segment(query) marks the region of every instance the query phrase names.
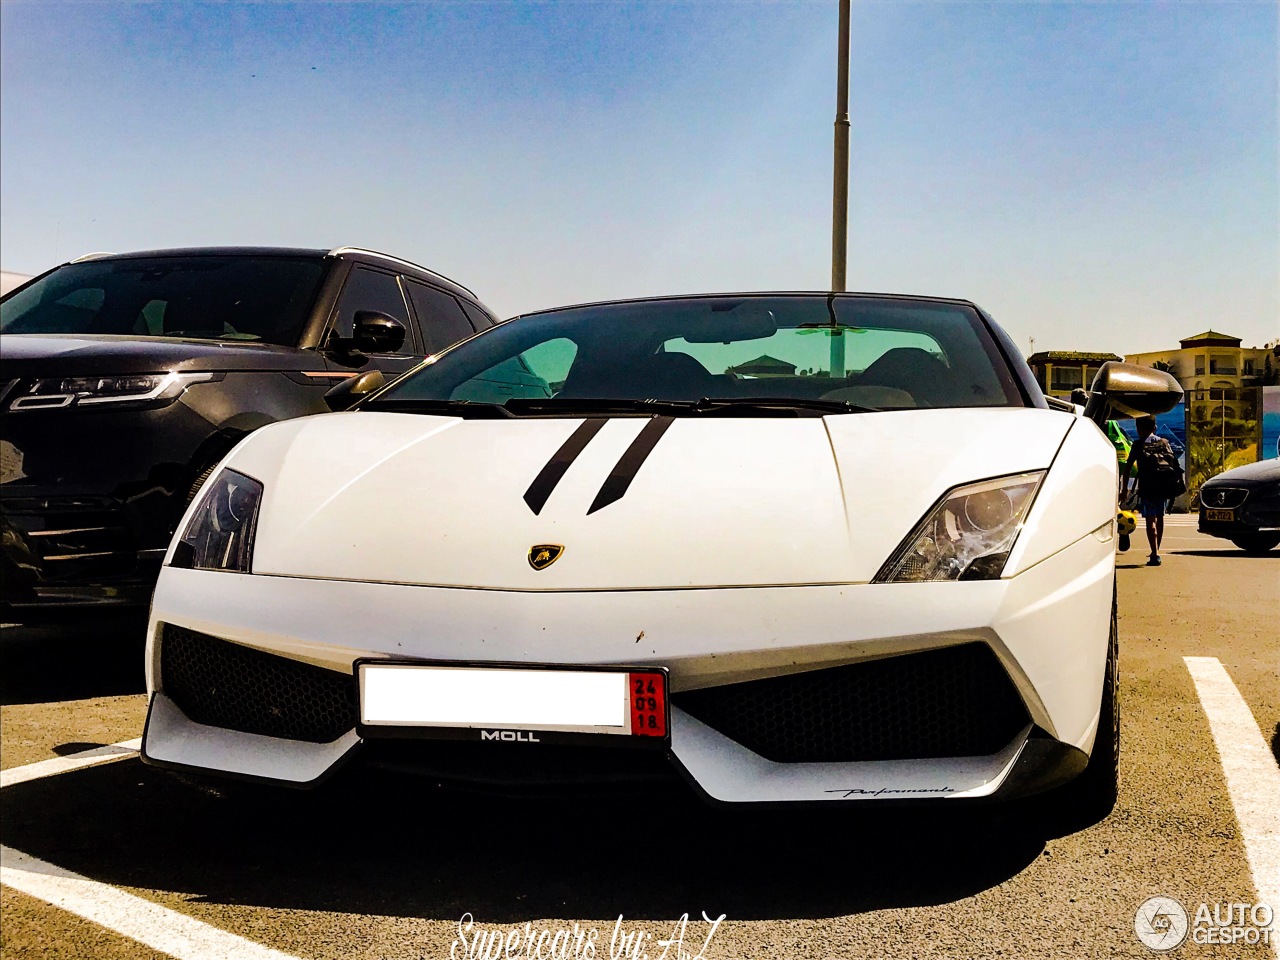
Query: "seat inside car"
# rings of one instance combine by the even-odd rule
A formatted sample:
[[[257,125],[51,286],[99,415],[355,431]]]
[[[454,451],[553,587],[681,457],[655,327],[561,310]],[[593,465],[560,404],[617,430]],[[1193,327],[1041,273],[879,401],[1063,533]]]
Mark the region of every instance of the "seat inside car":
[[[854,386],[863,387],[874,386],[892,388],[896,391],[904,391],[912,397],[914,406],[943,406],[957,399],[958,389],[952,370],[933,353],[916,347],[897,347],[887,351],[868,366],[858,378]],[[848,397],[853,402],[859,402],[856,398]],[[891,405],[884,403],[870,405]]]

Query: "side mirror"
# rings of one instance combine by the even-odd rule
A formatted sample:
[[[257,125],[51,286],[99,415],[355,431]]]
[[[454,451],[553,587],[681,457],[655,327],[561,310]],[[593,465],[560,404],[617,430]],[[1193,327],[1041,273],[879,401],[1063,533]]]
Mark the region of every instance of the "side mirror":
[[[347,410],[362,398],[375,392],[385,386],[385,379],[380,370],[373,370],[343,380],[324,394],[325,404],[334,412]]]
[[[1112,361],[1103,364],[1093,382],[1084,415],[1102,426],[1109,419],[1118,419],[1148,417],[1169,411],[1182,399],[1183,390],[1172,374],[1152,368]]]
[[[353,319],[353,335],[352,339],[355,349],[365,353],[391,353],[397,351],[405,341],[406,333],[404,325],[394,318],[381,312],[362,310],[355,313]]]

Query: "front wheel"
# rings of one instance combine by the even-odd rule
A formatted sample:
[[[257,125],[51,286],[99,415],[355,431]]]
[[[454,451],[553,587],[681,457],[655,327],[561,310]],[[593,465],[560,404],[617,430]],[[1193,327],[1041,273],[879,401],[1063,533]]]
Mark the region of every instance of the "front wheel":
[[[1231,542],[1240,549],[1251,554],[1262,554],[1268,552],[1280,544],[1280,534],[1251,534],[1231,538]]]
[[[1074,779],[1053,792],[1054,799],[1069,817],[1086,819],[1090,822],[1098,822],[1110,814],[1118,798],[1119,774],[1120,723],[1117,602],[1114,591],[1109,640],[1098,729],[1086,769]]]

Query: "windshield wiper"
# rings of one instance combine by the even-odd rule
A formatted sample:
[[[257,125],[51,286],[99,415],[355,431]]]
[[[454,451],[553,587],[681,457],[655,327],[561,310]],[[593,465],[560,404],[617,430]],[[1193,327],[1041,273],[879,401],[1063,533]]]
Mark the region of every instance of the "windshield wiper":
[[[704,397],[694,401],[682,401],[647,399],[537,398],[514,398],[505,403],[506,410],[517,415],[600,413],[632,413],[653,415],[684,416],[753,413],[780,415],[802,415],[806,412],[838,414],[866,412],[876,412],[876,408],[855,405],[846,401],[797,398],[748,397],[730,397],[716,398]]]
[[[713,413],[724,410],[776,411],[811,411],[836,414],[853,413],[878,412],[878,408],[857,405],[847,401],[798,398],[750,397],[732,397],[728,398],[703,398],[695,403],[696,412]]]
[[[693,401],[617,398],[513,398],[502,403],[439,399],[421,399],[386,397],[360,404],[359,409],[454,416],[466,419],[495,419],[535,416],[598,414],[625,414],[675,416],[729,416],[755,413],[776,416],[794,416],[875,412],[876,408],[859,406],[845,401],[796,398],[703,398]]]
[[[399,398],[389,397],[369,401],[360,405],[357,409],[454,416],[466,419],[502,419],[511,418],[515,415],[500,404],[465,400]]]
[[[513,415],[536,414],[619,413],[658,414],[674,416],[696,413],[697,402],[689,401],[673,401],[649,399],[615,398],[512,398],[503,405]]]

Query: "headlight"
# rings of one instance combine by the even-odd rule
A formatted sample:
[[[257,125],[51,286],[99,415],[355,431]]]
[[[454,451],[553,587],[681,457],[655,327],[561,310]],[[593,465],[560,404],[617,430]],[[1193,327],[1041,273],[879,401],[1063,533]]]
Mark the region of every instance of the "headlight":
[[[1039,471],[998,478],[952,489],[912,532],[876,576],[873,582],[916,582],[999,579],[1044,472]]]
[[[176,398],[192,383],[215,380],[219,375],[211,373],[161,373],[98,377],[62,378],[46,378],[33,381],[22,394],[16,397],[10,405],[10,411],[14,412],[105,404],[165,402]]]
[[[250,572],[254,536],[263,487],[258,481],[225,468],[208,482],[203,489],[196,509],[174,550],[170,566],[191,569],[219,570],[246,573]]]

